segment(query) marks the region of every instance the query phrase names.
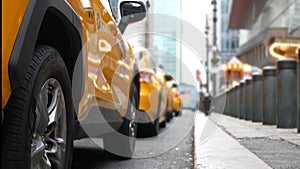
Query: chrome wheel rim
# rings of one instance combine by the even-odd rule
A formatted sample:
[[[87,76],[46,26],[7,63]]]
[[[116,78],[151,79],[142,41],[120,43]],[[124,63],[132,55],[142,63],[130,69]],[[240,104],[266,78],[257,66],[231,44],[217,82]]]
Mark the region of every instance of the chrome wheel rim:
[[[66,149],[67,133],[67,127],[66,106],[64,98],[63,91],[59,83],[56,79],[52,78],[46,81],[41,88],[39,94],[37,99],[36,97],[35,119],[31,144],[31,168],[36,169],[40,169],[63,168],[64,164]]]

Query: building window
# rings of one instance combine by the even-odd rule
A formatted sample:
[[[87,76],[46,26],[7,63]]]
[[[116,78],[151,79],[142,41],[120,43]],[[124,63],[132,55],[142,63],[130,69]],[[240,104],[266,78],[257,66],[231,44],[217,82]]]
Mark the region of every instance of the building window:
[[[226,43],[226,50],[229,50],[230,46],[230,42],[227,38]]]
[[[231,49],[234,49],[235,47],[235,42],[233,38],[231,41]]]

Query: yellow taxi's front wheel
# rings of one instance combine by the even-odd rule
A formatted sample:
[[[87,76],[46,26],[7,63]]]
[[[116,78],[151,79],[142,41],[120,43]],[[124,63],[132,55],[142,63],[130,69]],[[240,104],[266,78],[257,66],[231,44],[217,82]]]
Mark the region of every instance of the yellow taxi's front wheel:
[[[34,51],[28,71],[26,75],[24,84],[19,88],[13,91],[12,95],[4,111],[4,116],[2,146],[2,169],[11,168],[20,168],[24,169],[35,168],[43,168],[47,169],[56,168],[70,168],[71,160],[71,150],[73,142],[73,115],[74,111],[72,103],[71,90],[71,86],[67,70],[63,60],[55,49],[49,46],[42,45],[38,45]]]
[[[179,116],[182,115],[182,111],[181,110],[179,111],[175,111],[175,116]]]

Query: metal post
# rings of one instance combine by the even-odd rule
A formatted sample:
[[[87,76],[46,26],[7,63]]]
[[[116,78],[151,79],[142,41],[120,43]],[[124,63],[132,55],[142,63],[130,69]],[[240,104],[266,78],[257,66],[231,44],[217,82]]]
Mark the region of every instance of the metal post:
[[[209,92],[209,67],[208,63],[209,59],[209,41],[208,37],[209,31],[208,21],[208,17],[206,14],[206,25],[205,29],[206,39],[206,60],[205,65],[207,66],[206,75],[206,90],[208,94]]]
[[[211,2],[213,6],[213,45],[216,46],[217,42],[216,32],[217,30],[216,26],[218,25],[216,25],[217,19],[217,2],[216,0],[212,0],[212,2]]]
[[[234,117],[235,111],[235,102],[234,98],[235,94],[235,86],[233,86],[231,90],[231,99],[230,97],[231,105],[231,117]]]
[[[245,83],[246,93],[245,98],[246,96],[245,102],[246,100],[245,105],[245,120],[252,120],[252,79],[247,79]]]
[[[230,108],[231,110],[230,105],[230,97],[231,89],[228,89],[227,94],[227,98],[226,96],[227,102],[227,114],[229,117],[230,113]]]
[[[295,128],[296,126],[297,110],[297,82],[296,69],[297,65],[295,60],[293,59],[286,59],[284,60],[279,60],[277,63],[277,104],[277,114],[276,123],[278,128]]]
[[[276,125],[276,67],[269,66],[263,68],[263,124],[272,125]]]
[[[300,133],[300,48],[298,51],[298,57],[297,72],[297,132]]]
[[[228,96],[228,89],[225,93],[225,97],[226,101],[225,99],[225,105],[223,113],[225,115],[227,115],[228,109],[228,99],[229,101]]]
[[[236,86],[236,97],[235,95],[236,101],[236,112],[235,117],[239,118],[240,104],[240,85]]]
[[[245,119],[245,83],[246,82],[242,81],[240,83],[240,89],[239,87],[240,93],[240,102],[239,117],[241,119]]]
[[[234,115],[234,87],[231,88],[230,100],[231,104],[230,102],[231,107],[230,116],[233,117]]]
[[[234,99],[233,97],[234,105],[233,104],[234,108],[234,117],[238,117],[238,109],[237,104],[238,106],[237,102],[238,104],[238,96],[237,98],[238,92],[238,88],[237,84],[234,88],[234,97],[233,95]]]
[[[217,35],[216,37],[217,29],[217,24],[216,26],[217,20],[217,2],[216,0],[212,0],[211,3],[213,6],[213,45],[216,49],[217,45]],[[212,75],[213,86],[212,91],[213,96],[217,95],[216,94],[216,75],[214,72]],[[216,56],[216,54],[217,50],[215,50],[214,52],[213,50],[213,55],[212,62],[216,62],[213,64],[217,64],[218,60]]]
[[[252,122],[262,122],[263,110],[262,104],[263,104],[262,86],[262,75],[260,74],[254,74],[253,77],[252,94]]]
[[[231,116],[234,117],[235,115],[235,100],[236,102],[235,97],[235,89],[236,91],[235,85],[232,89],[231,100],[232,111]]]

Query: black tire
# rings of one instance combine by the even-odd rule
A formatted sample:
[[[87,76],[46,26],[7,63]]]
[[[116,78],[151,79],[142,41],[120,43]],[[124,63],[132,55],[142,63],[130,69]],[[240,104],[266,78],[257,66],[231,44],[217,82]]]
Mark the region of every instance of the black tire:
[[[73,120],[74,109],[72,104],[71,85],[67,70],[63,60],[55,49],[49,46],[39,45],[35,48],[29,68],[26,74],[25,80],[21,87],[13,91],[8,103],[4,111],[4,120],[2,132],[2,153],[1,157],[2,165],[2,169],[13,168],[18,168],[27,169],[31,168],[31,144],[33,137],[33,130],[34,126],[37,102],[36,99],[40,91],[43,84],[51,78],[57,81],[62,92],[59,95],[63,100],[65,104],[65,113],[61,114],[66,118],[66,143],[65,149],[66,151],[61,168],[71,168],[71,160],[73,141]],[[49,159],[53,168],[59,168],[57,163],[53,160],[57,160],[53,156],[49,155]],[[56,124],[59,125],[65,125],[65,124]]]
[[[138,126],[138,134],[137,136],[141,138],[145,138],[157,136],[159,133],[159,119],[157,119],[153,122],[155,123],[148,122],[150,123],[139,123]]]
[[[168,112],[166,113],[167,115],[167,122],[170,122],[172,120],[173,116],[173,112]]]
[[[103,141],[105,152],[108,156],[118,159],[128,159],[132,158],[134,152],[137,133],[136,113],[133,122],[129,120],[133,112],[131,110],[131,106],[133,106],[135,112],[137,111],[138,99],[138,93],[137,89],[133,84],[131,89],[130,96],[130,101],[128,104],[127,112],[125,118],[124,116],[124,121],[121,127],[118,131],[111,133],[108,134],[103,137]],[[131,135],[130,128],[130,123],[134,125],[133,129],[134,135]]]
[[[160,129],[161,128],[165,128],[166,126],[166,120],[165,120],[159,124]]]
[[[170,122],[171,119],[170,118],[169,112],[167,112],[166,115],[166,122]]]
[[[182,115],[182,111],[181,109],[178,113],[176,110],[175,115],[176,116],[181,116]]]
[[[159,95],[159,102],[157,110],[157,115],[155,116],[157,116],[153,124],[152,122],[146,123],[139,123],[138,126],[138,135],[136,136],[143,138],[153,137],[158,135],[159,133],[160,124],[159,121],[160,112],[161,102],[161,95]]]

